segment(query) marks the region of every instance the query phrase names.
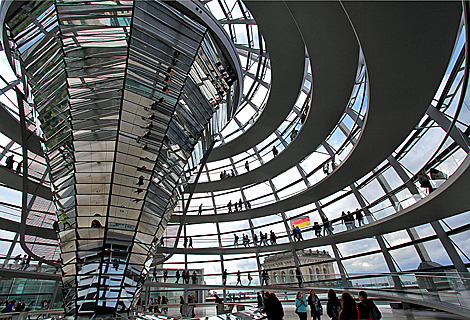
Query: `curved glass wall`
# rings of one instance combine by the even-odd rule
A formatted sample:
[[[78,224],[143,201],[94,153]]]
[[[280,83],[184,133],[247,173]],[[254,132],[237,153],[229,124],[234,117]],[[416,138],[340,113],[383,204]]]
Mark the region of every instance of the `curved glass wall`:
[[[165,242],[166,251],[173,254],[163,267],[172,270],[204,269],[204,282],[209,285],[222,285],[222,271],[227,269],[228,275],[227,284],[235,285],[238,279],[237,271],[241,270],[242,285],[248,285],[248,272],[252,278],[251,285],[260,285],[260,270],[266,268],[270,275],[270,283],[289,287],[296,286],[295,267],[300,266],[304,282],[316,287],[338,287],[359,286],[368,288],[387,287],[410,287],[418,282],[417,277],[406,272],[432,267],[436,270],[466,272],[465,264],[470,263],[463,240],[467,230],[466,212],[426,223],[414,227],[396,226],[396,231],[385,232],[375,238],[360,236],[366,233],[367,225],[379,225],[413,210],[426,210],[428,196],[448,186],[453,174],[466,167],[468,149],[467,92],[465,54],[465,29],[462,29],[456,44],[453,56],[440,86],[426,113],[416,127],[395,151],[377,167],[354,183],[325,198],[291,210],[277,211],[273,205],[312,187],[319,181],[335,174],[335,170],[353,149],[360,136],[357,123],[363,120],[367,96],[366,71],[361,71],[348,107],[360,115],[354,118],[347,110],[340,123],[327,139],[331,152],[323,145],[303,161],[307,167],[305,177],[296,167],[261,183],[240,188],[193,194],[184,227],[175,223],[181,219],[174,216],[174,223],[168,226]],[[302,228],[303,241],[296,244],[297,250],[291,251],[294,235],[291,230],[292,223],[300,225],[306,217],[311,224]],[[208,175],[214,175],[217,181],[221,170],[239,169],[231,164],[225,166],[208,166]],[[341,215],[342,211],[353,214],[354,226],[349,225]],[[342,232],[356,232],[351,241],[341,241]],[[179,228],[183,229],[177,250],[174,236]],[[211,216],[211,223],[201,216],[221,213],[223,217]],[[329,243],[328,236],[335,236],[335,246]],[[267,240],[262,240],[259,233],[268,234]],[[331,229],[325,223],[325,217],[331,222]],[[274,243],[270,236],[272,230],[276,236]],[[250,209],[257,209],[256,215],[250,214]],[[303,189],[291,188],[300,183]],[[386,275],[370,275],[383,271]],[[270,257],[276,257],[277,265]],[[245,235],[249,241],[242,241]],[[457,223],[450,226],[449,221]]]

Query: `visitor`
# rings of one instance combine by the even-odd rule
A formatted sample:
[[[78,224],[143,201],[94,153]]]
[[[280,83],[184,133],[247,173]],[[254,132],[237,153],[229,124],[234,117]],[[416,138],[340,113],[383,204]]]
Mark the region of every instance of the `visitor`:
[[[22,298],[20,303],[19,301],[15,307],[15,312],[23,312],[26,306],[25,305],[24,298],[23,300]]]
[[[197,274],[195,270],[194,270],[191,277],[192,280],[192,284],[197,284]]]
[[[238,212],[238,202],[235,201],[234,204],[234,211],[237,212]]]
[[[369,311],[366,306],[361,304],[357,305],[354,299],[350,293],[344,292],[341,297],[341,310],[339,318],[340,320],[361,319],[369,319]]]
[[[201,203],[198,210],[198,215],[202,215],[202,203]]]
[[[2,312],[5,313],[12,312],[15,310],[13,310],[15,306],[16,302],[16,300],[14,299],[10,301],[3,310]]]
[[[258,308],[262,308],[263,306],[263,299],[260,294],[260,292],[257,292],[257,306]]]
[[[189,284],[190,276],[191,278],[189,270],[186,270],[186,274],[184,280],[185,280],[185,284]]]
[[[249,169],[249,164],[247,160],[245,163],[245,168],[247,172],[251,171]]]
[[[240,197],[238,204],[239,210],[242,211],[242,207],[243,203],[242,199]]]
[[[363,219],[364,217],[362,213],[362,211],[363,210],[356,208],[355,217],[358,223],[358,227],[361,227],[364,223]]]
[[[25,270],[26,263],[28,256],[26,255],[24,255],[22,259],[21,264],[19,270]]]
[[[168,277],[168,271],[169,270],[165,269],[163,275],[163,281],[166,282]]]
[[[260,235],[262,243],[266,246],[268,246],[267,239],[267,232],[263,234],[264,233],[260,232]]]
[[[237,280],[236,284],[237,286],[240,282],[240,285],[242,285],[241,278],[241,273],[239,269],[237,272]]]
[[[276,297],[275,293],[271,292],[273,293],[266,293],[266,297],[265,306],[266,316],[268,320],[282,320],[284,316],[283,306],[282,305],[278,298]]]
[[[263,287],[263,283],[267,286],[269,286],[269,277],[268,273],[264,268],[261,274],[262,280],[262,284],[261,284]]]
[[[251,284],[252,279],[253,280],[249,271],[247,275],[248,282],[248,286],[252,285]]]
[[[253,232],[253,243],[256,248],[258,245],[258,237],[255,232],[254,234]]]
[[[248,237],[248,235],[243,234],[242,238],[243,244],[246,247],[250,247],[249,243],[250,241]]]
[[[182,296],[180,296],[180,313],[182,317],[186,315],[183,315],[183,305],[185,304],[184,297]]]
[[[238,247],[238,243],[239,237],[237,234],[234,234],[234,247]]]
[[[349,211],[347,211],[347,216],[349,217],[349,221],[351,225],[351,229],[352,229],[356,228],[355,221],[353,214]]]
[[[312,288],[308,297],[307,300],[310,307],[311,312],[311,316],[313,320],[319,320],[321,319],[321,315],[323,315],[323,311],[321,303],[319,298],[315,293],[315,292]]]
[[[322,237],[321,236],[321,226],[318,224],[319,223],[315,221],[313,227],[314,232],[316,236],[316,238]]]
[[[368,309],[373,320],[379,320],[383,317],[380,311],[373,301],[374,300],[368,299],[368,294],[364,291],[360,291],[358,295],[358,299],[362,302],[359,304],[364,304]]]
[[[296,267],[295,271],[297,280],[298,282],[299,288],[303,287],[302,286],[302,275],[300,270],[299,267]]]
[[[273,157],[276,157],[278,155],[278,151],[276,147],[274,145],[272,149],[273,155]]]
[[[277,237],[275,233],[271,230],[270,233],[270,237],[271,245],[276,245],[277,243]]]
[[[13,170],[14,161],[14,157],[15,156],[11,155],[7,157],[5,161],[5,167],[8,169]]]
[[[193,248],[192,236],[191,238],[189,235],[188,240],[188,248]]]
[[[184,236],[183,239],[183,247],[186,248],[187,248],[187,244],[188,240],[186,236]]]
[[[17,255],[14,259],[13,269],[17,269],[18,266],[21,260],[21,254]]]
[[[336,293],[334,289],[329,289],[327,296],[328,297],[327,308],[327,315],[333,320],[337,320],[339,319],[339,315],[341,311],[341,301],[337,298]]]
[[[18,163],[16,169],[16,174],[20,174],[22,169],[23,163],[22,161]]]
[[[334,234],[332,233],[333,229],[331,223],[327,217],[326,216],[322,216],[323,228],[323,236],[330,235]]]
[[[231,213],[232,212],[232,208],[230,207],[232,207],[232,203],[231,200],[230,200],[227,205],[228,211],[228,213]]]
[[[431,184],[429,176],[427,175],[425,170],[421,170],[418,174],[418,182],[419,182],[421,187],[423,188],[427,188],[428,190],[428,194],[429,194],[434,191],[434,190]]]
[[[326,162],[323,166],[323,172],[327,175],[329,175],[330,171],[329,173],[330,170],[329,169],[330,165],[329,167],[329,162]]]
[[[195,298],[193,294],[189,294],[188,297],[188,317],[194,318],[195,316]]]
[[[179,283],[180,275],[179,270],[177,270],[175,275],[176,279],[175,283],[178,284]]]
[[[351,217],[348,215],[343,211],[342,210],[342,215],[341,215],[343,223],[344,223],[347,229],[347,230],[351,230],[352,228],[352,222],[350,221]]]
[[[42,271],[42,267],[43,261],[41,260],[39,260],[38,263],[36,270],[36,272],[40,272]],[[41,259],[45,259],[45,256],[42,256]]]
[[[297,226],[296,225],[297,232],[297,236],[299,241],[303,241],[304,240],[303,238],[301,229]]]
[[[182,275],[183,284],[185,284],[186,280],[186,274],[187,276],[186,270],[183,269],[182,273],[181,277]]]
[[[167,305],[169,301],[167,297],[166,296],[162,296],[162,299],[161,304],[163,305]],[[162,307],[162,310],[166,315],[168,311],[168,308],[166,307]]]
[[[226,285],[227,279],[227,269],[225,269],[222,274],[222,281],[223,285]]]
[[[223,304],[223,302],[220,298],[216,292],[214,295],[215,299],[215,303],[219,304]]]
[[[299,241],[297,233],[297,229],[293,224],[292,229],[292,233],[294,240],[295,241]]]
[[[295,305],[296,306],[295,313],[298,315],[299,319],[300,320],[307,320],[307,306],[308,306],[307,302],[300,291],[299,291],[296,296]]]
[[[246,210],[251,209],[251,205],[249,201],[247,200],[246,199],[245,206]]]
[[[293,130],[292,131],[290,136],[291,138],[291,142],[295,139],[298,133],[299,132],[295,129]]]

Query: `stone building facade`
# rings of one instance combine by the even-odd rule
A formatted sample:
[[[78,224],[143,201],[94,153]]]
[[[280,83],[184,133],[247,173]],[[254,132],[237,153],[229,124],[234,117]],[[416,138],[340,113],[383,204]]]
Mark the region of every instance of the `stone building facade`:
[[[300,268],[304,282],[333,279],[334,277],[333,259],[327,251],[313,250],[310,249],[298,251],[297,253],[301,267]],[[284,253],[271,255],[265,258],[262,267],[267,270],[270,278],[269,283],[274,285],[279,284],[288,284],[293,283],[297,284],[297,280],[295,277],[295,264],[292,252],[288,252]],[[319,286],[324,286],[329,285],[329,282],[315,282]]]

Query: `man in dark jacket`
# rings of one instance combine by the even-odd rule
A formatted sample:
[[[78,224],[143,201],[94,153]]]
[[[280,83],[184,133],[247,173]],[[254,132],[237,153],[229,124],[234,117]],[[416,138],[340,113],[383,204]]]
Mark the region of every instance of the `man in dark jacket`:
[[[265,303],[266,305],[265,310],[266,308],[266,312],[267,318],[269,320],[282,320],[284,316],[284,313],[282,305],[274,293],[266,293],[267,298]]]
[[[365,291],[361,291],[358,293],[358,297],[361,302],[361,304],[364,304],[369,310],[372,319],[375,320],[380,320],[382,317],[381,313],[378,308],[375,304],[371,299],[368,299],[367,294]]]

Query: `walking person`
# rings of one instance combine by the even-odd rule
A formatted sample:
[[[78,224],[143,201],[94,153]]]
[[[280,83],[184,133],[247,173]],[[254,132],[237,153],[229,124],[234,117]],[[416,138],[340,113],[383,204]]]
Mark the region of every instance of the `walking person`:
[[[258,245],[258,238],[256,234],[257,233],[253,233],[253,243],[256,248]]]
[[[248,286],[252,285],[251,284],[252,278],[250,272],[248,272],[247,276],[248,282]]]
[[[182,273],[182,279],[184,285],[186,281],[186,270],[183,270]]]
[[[294,240],[295,241],[299,241],[297,232],[297,228],[294,226],[292,226],[292,233]]]
[[[339,320],[339,315],[341,311],[341,301],[337,298],[336,293],[333,289],[329,289],[327,297],[328,297],[327,308],[327,315],[333,320]]]
[[[303,238],[301,229],[297,226],[296,225],[297,232],[297,236],[299,241],[303,241],[304,240]]]
[[[168,271],[169,270],[165,269],[163,274],[163,278],[164,282],[166,282],[168,277]]]
[[[296,267],[295,274],[296,272],[296,276],[298,283],[300,289],[302,286],[302,275],[300,270],[299,267]]]
[[[240,285],[242,285],[241,278],[241,273],[239,269],[237,272],[237,282],[236,284],[237,286],[240,282]]]
[[[282,305],[278,298],[276,297],[275,293],[266,293],[265,309],[267,318],[269,320],[282,320],[284,316],[284,313]]]
[[[188,240],[188,248],[193,248],[192,236],[191,238],[189,235]]]
[[[316,292],[312,289],[311,288],[307,301],[310,307],[311,311],[311,315],[313,320],[319,320],[321,319],[321,315],[323,315],[323,311],[321,303],[319,297],[314,293]]]
[[[234,247],[238,247],[238,243],[239,237],[237,234],[234,234]]]
[[[227,205],[228,211],[228,213],[230,213],[232,212],[232,203],[230,199]]]
[[[276,245],[277,243],[277,237],[275,233],[271,230],[270,233],[270,237],[271,245]]]
[[[176,279],[175,283],[178,284],[179,283],[180,275],[179,270],[177,270],[175,275]]]
[[[298,315],[299,319],[300,320],[307,320],[307,307],[308,305],[306,299],[303,297],[301,292],[299,291],[296,296],[295,305],[296,306],[295,313]]]
[[[225,269],[222,273],[222,281],[223,285],[226,285],[227,279],[227,269]]]
[[[316,236],[316,238],[322,237],[321,236],[321,226],[318,224],[319,223],[315,221],[313,227],[314,232]]]
[[[251,171],[249,169],[249,163],[247,160],[245,163],[245,168],[247,172]]]
[[[194,270],[191,277],[192,279],[192,284],[197,284],[197,275],[195,270]]]

